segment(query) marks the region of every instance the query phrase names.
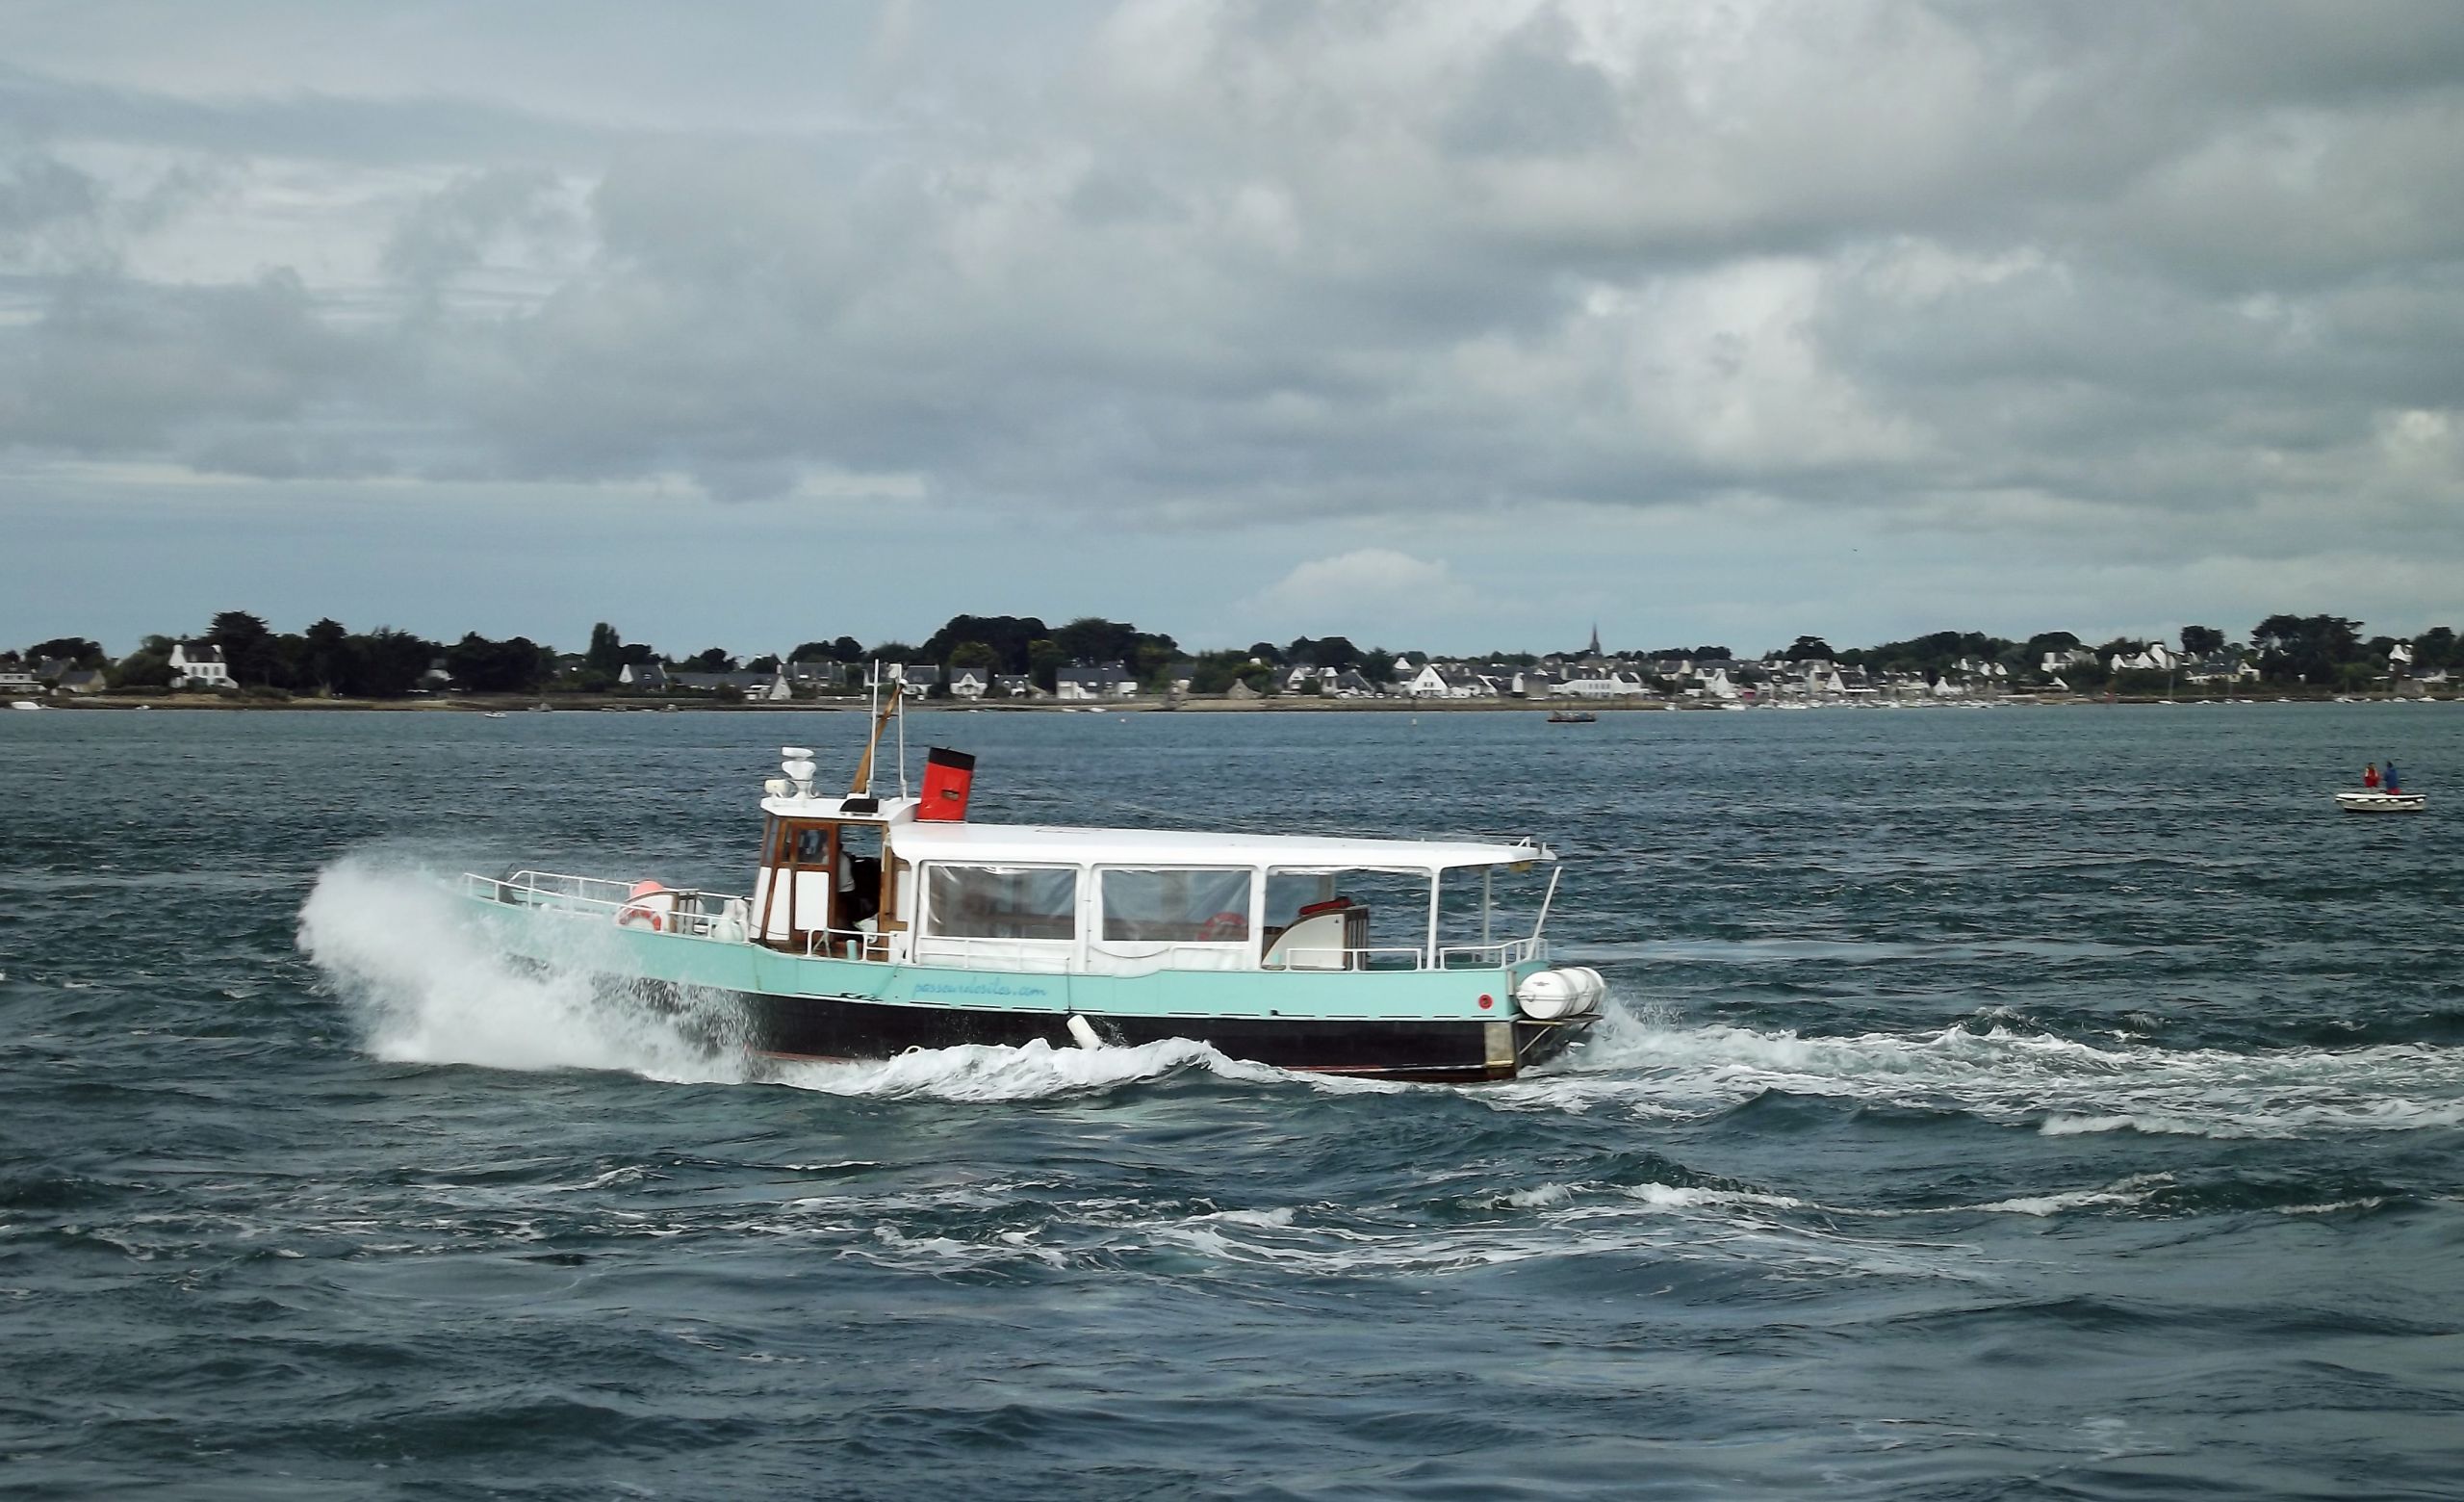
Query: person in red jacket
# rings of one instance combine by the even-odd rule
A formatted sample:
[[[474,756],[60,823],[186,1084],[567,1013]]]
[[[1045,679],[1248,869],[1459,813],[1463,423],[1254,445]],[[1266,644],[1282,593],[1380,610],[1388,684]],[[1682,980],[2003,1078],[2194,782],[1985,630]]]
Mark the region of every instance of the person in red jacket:
[[[2363,778],[2363,786],[2366,790],[2376,790],[2380,785],[2380,775],[2375,762],[2367,764]]]

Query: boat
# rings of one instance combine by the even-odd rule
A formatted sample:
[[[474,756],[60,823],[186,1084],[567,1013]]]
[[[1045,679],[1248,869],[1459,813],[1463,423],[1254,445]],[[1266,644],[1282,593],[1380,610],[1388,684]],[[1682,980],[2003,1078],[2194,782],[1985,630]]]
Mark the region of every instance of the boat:
[[[11,709],[14,711],[42,712],[46,707],[35,701],[19,699],[11,702]]]
[[[2371,790],[2355,791],[2340,791],[2334,795],[2342,811],[2359,814],[2420,813],[2426,810],[2426,796],[2422,793]]]
[[[1547,717],[1547,722],[1553,724],[1587,724],[1598,722],[1598,713],[1587,710],[1561,710],[1553,711]]]
[[[892,707],[883,708],[846,794],[819,791],[810,749],[783,747],[780,774],[763,783],[758,857],[749,896],[671,888],[658,881],[522,871],[461,878],[466,909],[509,954],[541,964],[572,963],[678,1008],[715,994],[752,1051],[786,1059],[856,1060],[962,1045],[1100,1048],[1194,1038],[1234,1058],[1300,1071],[1442,1083],[1505,1080],[1560,1053],[1600,1017],[1607,989],[1596,970],[1552,963],[1543,932],[1561,868],[1540,842],[1418,841],[1007,824],[968,819],[974,758],[935,748],[916,793],[873,791],[870,772]]]
[[[482,717],[494,719],[502,719],[507,717],[506,712],[500,711],[483,712]]]

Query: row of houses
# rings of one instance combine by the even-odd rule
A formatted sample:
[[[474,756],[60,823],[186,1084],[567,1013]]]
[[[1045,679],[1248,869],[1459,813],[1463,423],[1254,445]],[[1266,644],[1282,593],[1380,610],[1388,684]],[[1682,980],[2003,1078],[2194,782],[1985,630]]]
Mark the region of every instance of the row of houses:
[[[1048,693],[1036,686],[1031,675],[1001,673],[972,665],[945,669],[934,663],[882,664],[881,683],[913,698],[923,698],[945,686],[949,697],[970,701],[987,699],[1089,701],[1128,699],[1140,693],[1140,680],[1120,661],[1079,663],[1057,670],[1055,689]],[[620,686],[636,692],[733,690],[748,700],[778,701],[826,694],[867,691],[875,686],[867,664],[822,661],[787,661],[772,671],[701,672],[679,669],[659,661],[627,665],[617,676]],[[1177,690],[1186,692],[1196,664],[1180,661],[1170,669],[1170,682]]]
[[[66,659],[46,658],[31,660],[0,660],[0,696],[22,697],[50,692],[78,695],[99,692],[107,686],[101,670],[78,668]]]

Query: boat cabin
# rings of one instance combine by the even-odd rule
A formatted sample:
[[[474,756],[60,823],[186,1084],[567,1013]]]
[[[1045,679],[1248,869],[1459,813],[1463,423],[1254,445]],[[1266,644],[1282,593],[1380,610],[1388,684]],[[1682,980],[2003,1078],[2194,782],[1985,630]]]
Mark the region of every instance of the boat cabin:
[[[798,955],[983,970],[1130,975],[1168,970],[1301,971],[1494,968],[1536,958],[1556,874],[1553,853],[1535,842],[1423,842],[967,823],[963,779],[954,802],[929,769],[923,798],[814,795],[806,782],[769,785],[760,865],[750,905],[750,937],[768,947]]]

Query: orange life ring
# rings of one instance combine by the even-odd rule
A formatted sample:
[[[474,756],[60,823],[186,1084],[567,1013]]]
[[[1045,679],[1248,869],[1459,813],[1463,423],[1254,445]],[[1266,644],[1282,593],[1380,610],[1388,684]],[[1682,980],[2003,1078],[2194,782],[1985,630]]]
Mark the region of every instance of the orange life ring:
[[[637,903],[619,910],[615,920],[619,926],[646,927],[654,932],[664,931],[664,917],[658,910]],[[666,893],[663,884],[654,879],[645,879],[634,884],[629,891],[629,899],[644,899]]]
[[[1245,912],[1227,910],[1213,915],[1198,927],[1194,942],[1243,942],[1248,938],[1248,917]]]

